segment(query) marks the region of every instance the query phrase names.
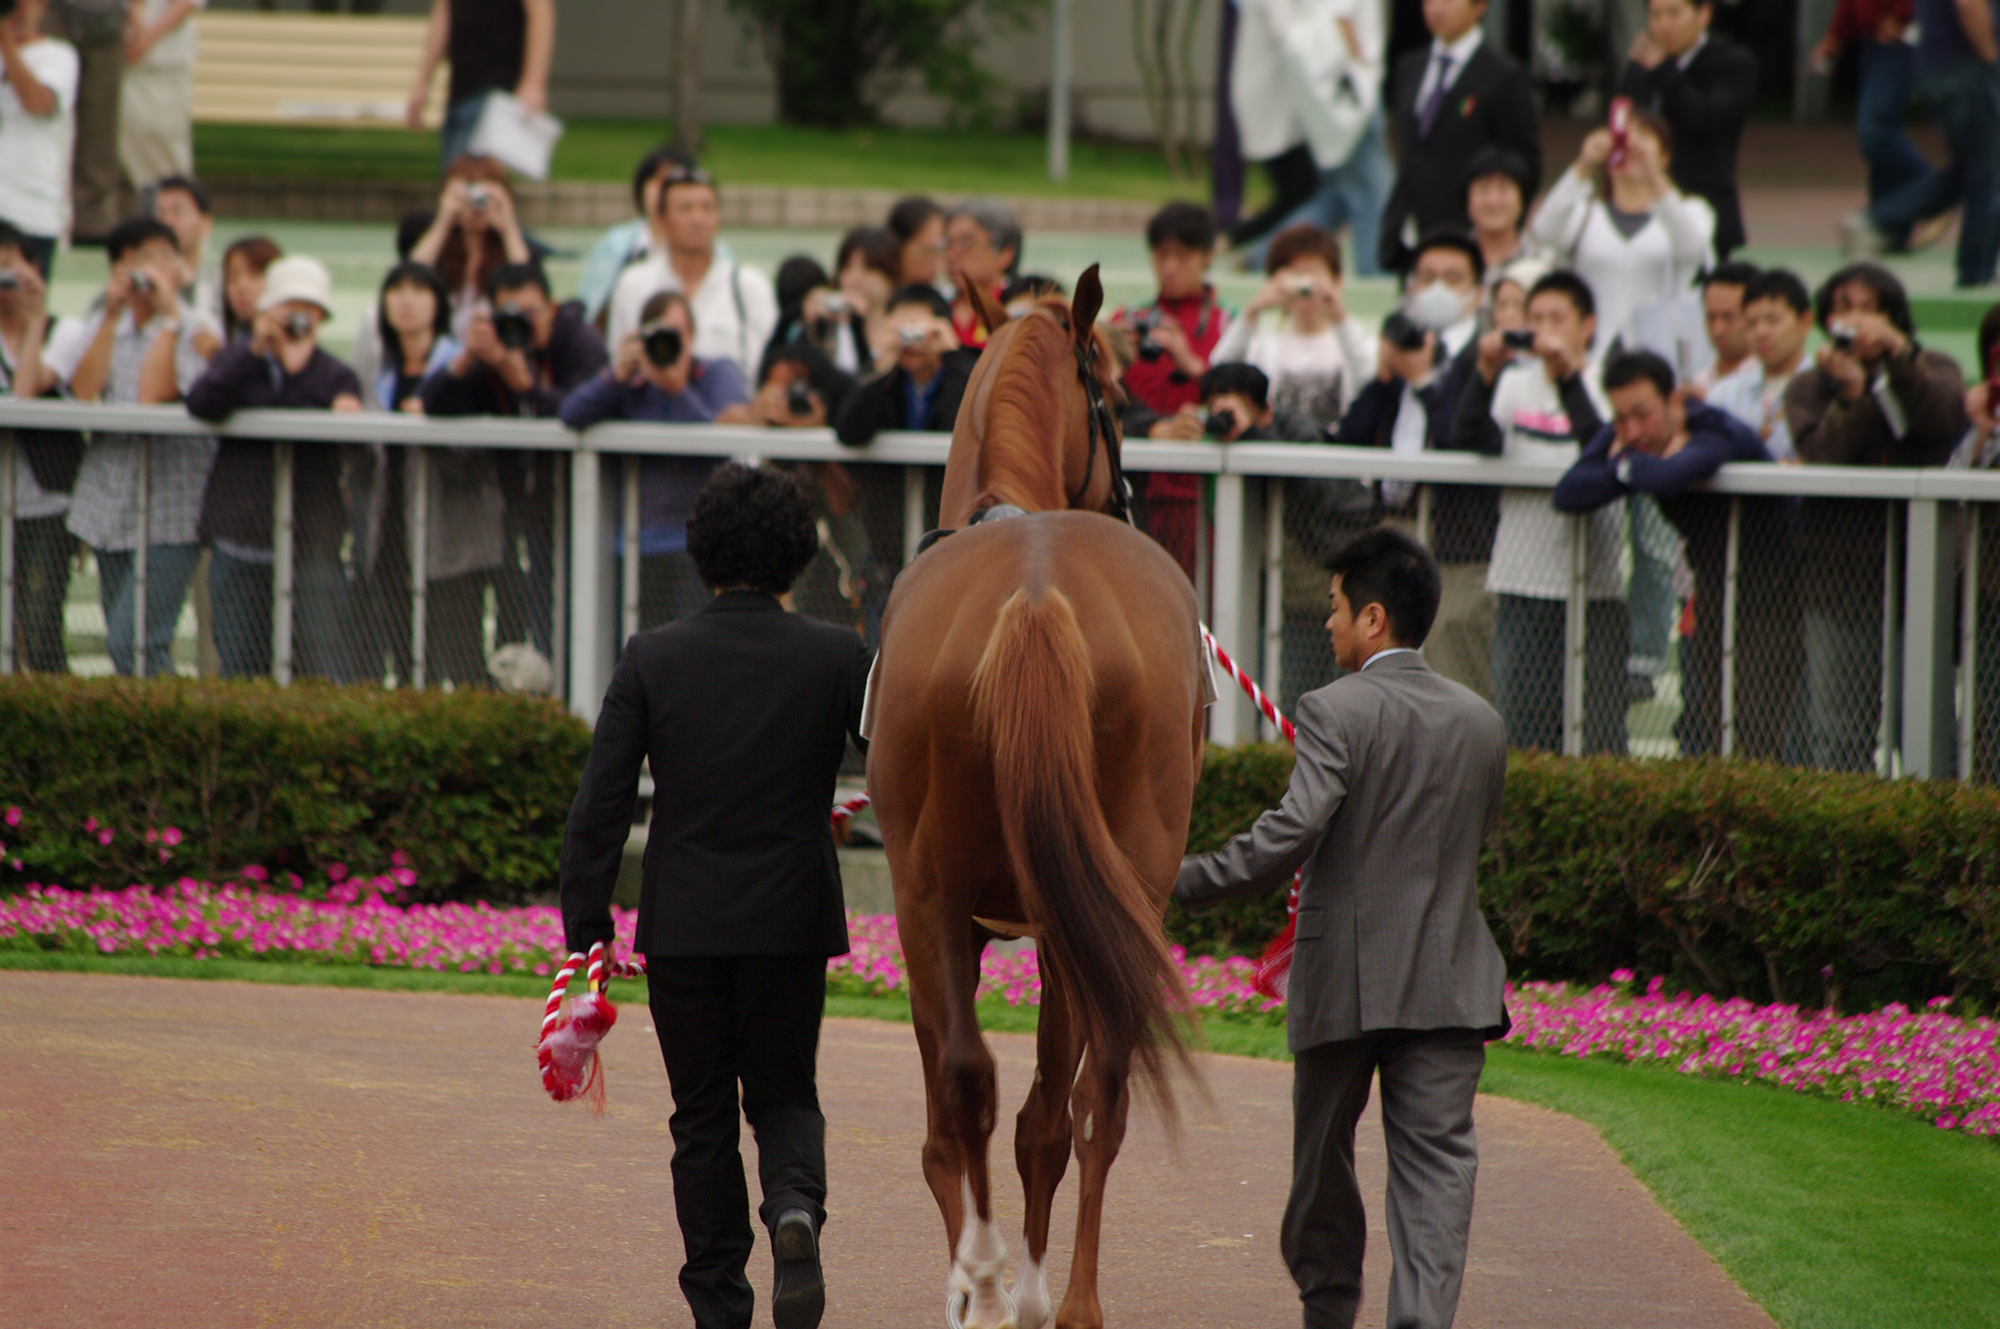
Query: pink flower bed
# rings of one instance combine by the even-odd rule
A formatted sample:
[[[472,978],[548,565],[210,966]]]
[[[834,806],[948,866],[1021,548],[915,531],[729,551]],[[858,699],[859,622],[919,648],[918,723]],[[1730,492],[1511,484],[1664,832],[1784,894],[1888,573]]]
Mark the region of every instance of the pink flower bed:
[[[1943,998],[1914,1013],[1898,1005],[1860,1016],[1666,994],[1658,977],[1641,993],[1630,992],[1632,974],[1620,970],[1611,984],[1588,990],[1533,982],[1510,987],[1511,1044],[1562,1055],[1665,1065],[1681,1073],[1765,1082],[1800,1092],[1891,1107],[1972,1135],[2000,1135],[2000,1021],[1952,1017]],[[334,865],[322,900],[270,883],[262,869],[244,868],[239,880],[219,885],[184,878],[172,886],[80,891],[38,885],[0,899],[0,949],[349,963],[471,973],[551,975],[563,956],[561,913],[553,907],[496,908],[482,904],[398,905],[392,898],[412,882],[405,866],[375,877],[354,876]],[[907,980],[894,916],[851,915],[851,953],[829,962],[829,986],[835,992],[882,993],[903,990]],[[1253,961],[1189,957],[1175,951],[1197,1008],[1227,1017],[1277,1021],[1283,1008],[1252,990]],[[1039,1004],[1040,979],[1034,951],[986,955],[978,993],[1017,1005]],[[629,953],[637,917],[631,910],[613,909],[619,954]]]

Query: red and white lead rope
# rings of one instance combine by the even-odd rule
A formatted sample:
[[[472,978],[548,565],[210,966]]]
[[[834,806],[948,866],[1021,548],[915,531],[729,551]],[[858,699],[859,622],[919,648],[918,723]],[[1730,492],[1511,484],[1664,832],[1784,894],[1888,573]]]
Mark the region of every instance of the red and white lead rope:
[[[562,1009],[570,984],[579,970],[585,973],[590,993],[601,992],[607,979],[643,977],[646,971],[644,956],[635,955],[625,962],[609,961],[606,942],[594,943],[588,953],[570,953],[554,977],[537,1044],[544,1041],[562,1021]],[[1288,922],[1283,932],[1271,943],[1259,961],[1255,984],[1259,992],[1283,1000],[1292,951],[1298,901],[1299,877],[1295,874],[1288,901]],[[1269,721],[1278,727],[1288,742],[1295,742],[1295,727],[1245,671],[1228,655],[1205,626],[1200,630],[1203,645]],[[873,802],[865,791],[831,808],[830,819],[836,824],[850,819]]]

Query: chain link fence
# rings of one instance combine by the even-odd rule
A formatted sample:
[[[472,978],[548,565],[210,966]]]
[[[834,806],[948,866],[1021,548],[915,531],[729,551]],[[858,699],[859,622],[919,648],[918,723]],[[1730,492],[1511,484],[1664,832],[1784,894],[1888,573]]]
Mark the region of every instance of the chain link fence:
[[[265,440],[190,432],[80,436],[71,429],[0,430],[0,520],[10,532],[0,584],[8,608],[0,664],[23,671],[295,678],[392,686],[503,688],[580,697],[567,677],[581,630],[612,658],[628,634],[697,611],[708,598],[685,551],[685,516],[712,467],[753,447],[801,478],[813,500],[822,548],[793,593],[796,611],[853,628],[875,644],[890,587],[922,532],[936,524],[944,439],[884,455],[831,449],[817,436],[719,430],[713,455],[629,455],[602,444],[602,614],[573,601],[572,542],[574,444],[551,428],[548,447]],[[1181,562],[1213,616],[1221,586],[1240,586],[1238,657],[1287,710],[1333,675],[1324,559],[1352,536],[1385,522],[1415,534],[1438,556],[1444,597],[1424,652],[1432,666],[1495,704],[1516,747],[1661,758],[1721,754],[1834,770],[1903,773],[1908,744],[1905,670],[1935,671],[1949,700],[1958,774],[1990,784],[2000,775],[2000,503],[1739,492],[1707,494],[1698,511],[1627,500],[1585,515],[1557,513],[1544,486],[1426,483],[1314,474],[1264,479],[1248,469],[1236,488],[1262,496],[1239,522],[1249,576],[1231,584],[1216,533],[1217,476],[1133,471],[1137,521]],[[1909,604],[1913,515],[1920,506],[1944,512],[1947,528],[1924,537],[1943,563],[1934,603]],[[90,449],[123,467],[124,491],[91,490]],[[1914,645],[1932,627],[1939,647],[1912,665]]]

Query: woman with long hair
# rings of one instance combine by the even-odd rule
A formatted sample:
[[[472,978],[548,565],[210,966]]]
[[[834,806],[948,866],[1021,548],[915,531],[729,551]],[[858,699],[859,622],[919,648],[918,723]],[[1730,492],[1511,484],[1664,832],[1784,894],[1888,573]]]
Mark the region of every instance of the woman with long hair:
[[[452,334],[462,342],[475,307],[492,275],[504,265],[526,263],[534,256],[517,217],[506,172],[498,162],[486,157],[464,155],[455,160],[447,172],[434,219],[408,255],[410,259],[435,269],[450,296]]]
[[[271,264],[282,256],[282,250],[274,240],[265,235],[251,235],[234,240],[224,252],[221,263],[224,285],[223,314],[225,343],[248,339],[265,286],[265,274]]]

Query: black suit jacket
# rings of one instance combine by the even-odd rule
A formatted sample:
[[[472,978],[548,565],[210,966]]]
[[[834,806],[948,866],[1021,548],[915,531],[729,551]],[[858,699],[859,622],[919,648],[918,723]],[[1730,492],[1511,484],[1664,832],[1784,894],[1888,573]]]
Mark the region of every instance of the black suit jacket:
[[[1433,487],[1432,550],[1442,564],[1478,563],[1488,561],[1497,524],[1498,488],[1478,485],[1438,485]],[[1486,450],[1459,440],[1453,428],[1456,406],[1469,380],[1476,378],[1478,339],[1474,338],[1427,384],[1416,391],[1426,410],[1426,450]],[[1404,396],[1402,379],[1374,380],[1360,392],[1333,433],[1334,443],[1389,448]]]
[[[980,353],[975,349],[962,348],[945,353],[941,364],[937,392],[931,402],[928,419],[917,421],[906,420],[909,373],[899,366],[856,387],[846,398],[833,425],[839,441],[850,446],[866,445],[880,432],[894,430],[952,431],[969,377]]]
[[[858,736],[870,655],[856,632],[785,612],[774,597],[754,590],[720,594],[697,615],[631,637],[607,688],[587,766],[569,817],[561,857],[561,902],[567,945],[576,952],[612,935],[610,903],[633,817],[641,759],[649,759],[656,792],[643,872],[636,949],[650,956],[841,954],[848,949],[842,888],[829,818],[836,777],[849,735]]]
[[[1539,118],[1530,80],[1524,71],[1489,42],[1482,42],[1452,83],[1427,138],[1419,138],[1417,97],[1432,55],[1429,44],[1404,56],[1396,65],[1389,85],[1399,166],[1397,179],[1383,216],[1379,256],[1385,269],[1401,271],[1408,258],[1403,234],[1406,220],[1414,219],[1418,236],[1440,226],[1470,227],[1465,207],[1467,165],[1479,150],[1493,145],[1514,151],[1527,165],[1535,192],[1542,173]]]
[[[1745,48],[1711,31],[1705,44],[1683,71],[1669,58],[1650,71],[1635,62],[1627,62],[1621,90],[1640,106],[1658,113],[1668,122],[1674,137],[1669,173],[1681,191],[1706,199],[1716,212],[1716,251],[1721,258],[1746,243],[1736,178],[1739,145],[1755,94],[1758,70],[1755,57]]]

